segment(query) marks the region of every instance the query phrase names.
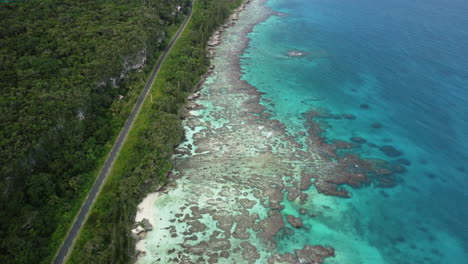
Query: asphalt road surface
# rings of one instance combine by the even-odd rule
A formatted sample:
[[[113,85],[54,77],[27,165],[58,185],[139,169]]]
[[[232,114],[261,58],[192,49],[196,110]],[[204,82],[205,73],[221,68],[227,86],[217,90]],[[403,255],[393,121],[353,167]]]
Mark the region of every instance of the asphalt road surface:
[[[180,27],[175,36],[166,48],[156,64],[148,81],[134,108],[124,125],[118,137],[113,146],[111,151],[104,164],[97,179],[94,184],[80,211],[54,261],[54,264],[63,264],[76,237],[79,232],[86,217],[95,200],[100,189],[125,139],[133,124],[133,123],[139,112],[159,71],[160,67],[171,49],[182,33],[191,17],[192,13],[192,7],[190,7],[189,13],[182,26]]]

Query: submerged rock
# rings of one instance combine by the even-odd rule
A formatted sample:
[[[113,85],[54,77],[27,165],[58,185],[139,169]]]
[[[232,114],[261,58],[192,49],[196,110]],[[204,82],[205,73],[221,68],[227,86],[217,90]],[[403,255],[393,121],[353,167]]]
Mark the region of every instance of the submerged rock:
[[[357,117],[351,114],[343,114],[342,116],[347,119],[351,120],[355,120],[356,118]]]
[[[403,166],[399,164],[391,164],[390,169],[393,172],[398,173],[402,173],[406,172],[406,168]]]
[[[381,128],[384,126],[380,123],[376,122],[372,124],[371,127],[374,128]]]
[[[324,259],[328,257],[335,256],[335,252],[333,248],[329,248],[318,245],[310,246],[312,245],[307,245],[302,249],[294,251],[294,254],[290,253],[280,254],[273,255],[272,257],[268,258],[267,263],[270,264],[279,264],[279,263],[283,264],[287,263],[292,264],[319,264],[323,263]]]
[[[265,219],[260,221],[260,226],[262,230],[262,232],[258,235],[261,237],[266,240],[271,241],[276,234],[280,229],[284,227],[285,223],[284,224],[283,218],[280,212],[275,210],[276,211],[269,211],[269,217]]]
[[[297,257],[293,254],[289,253],[284,253],[286,254],[279,254],[271,256],[267,261],[268,264],[287,263],[298,263],[298,261]]]
[[[299,228],[303,226],[303,224],[302,220],[298,217],[296,217],[292,215],[288,215],[287,217],[287,221],[293,226],[296,228]]]
[[[241,243],[241,246],[243,250],[242,257],[243,255],[244,260],[250,261],[254,261],[260,258],[260,254],[258,252],[256,247],[250,243],[246,241],[245,241]]]
[[[396,161],[401,164],[406,166],[410,166],[411,164],[412,163],[408,160],[403,158],[399,159]]]
[[[337,149],[348,149],[352,148],[352,145],[349,143],[345,141],[340,140],[336,140],[333,142],[333,146]]]
[[[330,182],[322,181],[323,180],[319,180],[314,183],[314,184],[319,193],[321,193],[326,195],[335,196],[346,198],[350,198],[351,197],[349,193],[346,189],[342,188],[338,190],[336,185]]]
[[[368,104],[361,104],[360,107],[362,109],[369,109],[370,108]]]
[[[362,144],[366,143],[367,141],[367,140],[361,137],[352,137],[350,140],[355,143]]]
[[[318,245],[314,246],[306,245],[303,249],[299,250],[295,250],[295,253],[299,260],[299,263],[321,263],[325,260],[324,259],[331,256],[335,256],[335,252],[333,248],[328,248]]]
[[[378,186],[381,187],[386,188],[390,188],[396,186],[396,182],[394,177],[390,175],[386,175],[388,176],[380,177],[379,176],[378,183],[379,183]]]
[[[401,152],[394,147],[389,145],[384,145],[379,148],[383,153],[390,157],[396,157],[402,155],[402,152]]]

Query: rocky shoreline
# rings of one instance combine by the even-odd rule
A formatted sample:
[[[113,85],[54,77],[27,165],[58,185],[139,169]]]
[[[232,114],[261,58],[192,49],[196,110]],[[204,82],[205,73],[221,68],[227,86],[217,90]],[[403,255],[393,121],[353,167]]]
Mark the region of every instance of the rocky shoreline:
[[[240,13],[245,10],[245,9],[250,2],[250,0],[244,0],[240,7],[236,8],[233,12],[233,14],[228,18],[227,22],[222,25],[214,32],[212,36],[208,42],[208,53],[211,60],[216,56],[215,47],[219,46],[222,40],[222,35],[225,30],[226,29],[230,27],[235,25],[236,21],[238,21]],[[212,70],[211,66],[209,70]]]
[[[239,18],[239,14],[246,9],[251,0],[244,0],[240,7],[233,10],[233,14],[230,15],[226,22],[217,28],[208,41],[207,54],[211,61],[216,55],[216,49],[222,42],[222,37],[223,33],[226,29],[235,25]],[[202,107],[194,101],[201,96],[200,90],[205,83],[207,78],[212,75],[216,65],[211,64],[205,74],[201,76],[200,81],[196,85],[191,95],[187,98],[187,102],[184,108],[185,108],[182,114],[182,118],[185,119],[189,114],[191,110],[199,109]]]
[[[135,218],[135,223],[131,232],[131,236],[136,242],[136,251],[133,258],[135,263],[137,263],[141,257],[145,256],[146,252],[143,248],[146,243],[142,240],[146,239],[148,232],[152,231],[153,227],[149,219],[141,217],[146,217],[151,218],[152,210],[149,208],[156,199],[157,193],[151,193],[142,201],[138,207],[139,209]],[[236,8],[224,24],[219,27],[213,34],[208,42],[207,53],[208,57],[212,60],[216,56],[215,49],[221,43],[223,32],[229,27],[234,26],[239,17],[239,14],[246,9],[251,0],[244,0],[240,7]],[[200,82],[195,87],[192,94],[188,96],[187,101],[182,112],[182,118],[184,119],[190,115],[191,110],[199,109],[203,107],[195,102],[201,95],[200,90],[209,76],[212,76],[215,67],[213,64],[209,66],[208,71],[200,78]],[[188,154],[178,149],[175,150],[175,155]],[[157,192],[165,192],[166,190],[165,186],[160,186],[157,190]]]

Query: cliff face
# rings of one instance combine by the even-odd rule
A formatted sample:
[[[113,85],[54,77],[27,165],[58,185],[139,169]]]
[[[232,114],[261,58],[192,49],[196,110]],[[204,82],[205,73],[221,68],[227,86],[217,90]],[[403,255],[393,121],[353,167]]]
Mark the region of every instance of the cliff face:
[[[0,263],[38,263],[49,260],[79,205],[80,200],[94,178],[92,172],[97,166],[97,161],[105,152],[105,145],[109,144],[128,114],[145,81],[145,66],[153,63],[158,53],[166,46],[169,27],[183,20],[190,0],[152,0],[140,1],[110,0],[96,1],[45,0],[1,3],[0,8],[1,23],[0,28],[0,233],[2,237],[0,244]]]

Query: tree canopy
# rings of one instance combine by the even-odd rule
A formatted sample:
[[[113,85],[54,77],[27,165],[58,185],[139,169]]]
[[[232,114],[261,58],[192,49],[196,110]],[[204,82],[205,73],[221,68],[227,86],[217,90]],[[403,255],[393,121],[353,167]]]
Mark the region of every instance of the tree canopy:
[[[45,263],[50,261],[61,241],[96,175],[95,171],[130,111],[146,80],[147,74],[156,58],[166,45],[171,30],[183,20],[188,10],[190,0],[109,0],[89,1],[55,0],[19,0],[15,2],[0,3],[0,100],[0,238],[0,263]]]

